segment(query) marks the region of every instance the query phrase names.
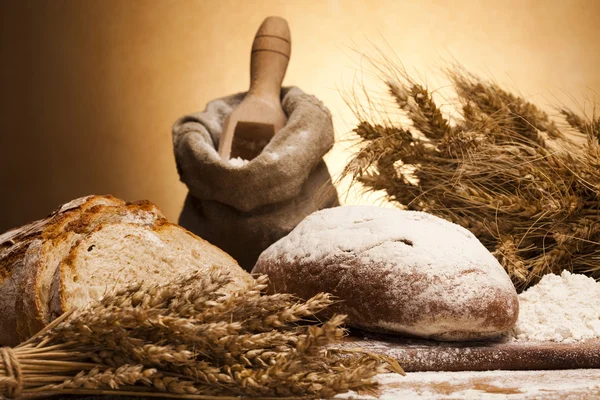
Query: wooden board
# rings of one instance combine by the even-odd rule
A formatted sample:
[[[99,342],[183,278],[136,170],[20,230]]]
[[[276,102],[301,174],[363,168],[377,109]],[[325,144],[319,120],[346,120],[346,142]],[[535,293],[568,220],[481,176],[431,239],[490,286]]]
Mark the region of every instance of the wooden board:
[[[372,353],[388,355],[395,358],[407,372],[414,371],[475,371],[498,370],[537,370],[591,368],[600,368],[600,340],[596,339],[578,343],[568,344],[549,342],[501,342],[495,341],[445,342],[411,339],[404,339],[389,335],[366,333],[355,334],[346,338],[342,343],[334,345],[338,348],[361,348]]]

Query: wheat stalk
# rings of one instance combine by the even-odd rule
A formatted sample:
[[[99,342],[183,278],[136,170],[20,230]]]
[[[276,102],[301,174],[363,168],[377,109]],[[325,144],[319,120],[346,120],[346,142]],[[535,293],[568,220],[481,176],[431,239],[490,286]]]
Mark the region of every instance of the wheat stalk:
[[[563,107],[558,109],[565,118],[565,127],[553,122],[548,115],[533,104],[503,89],[493,82],[487,82],[458,67],[446,70],[456,91],[458,101],[453,107],[459,117],[451,124],[433,99],[429,91],[384,57],[384,65],[372,59],[392,98],[409,123],[391,122],[370,112],[363,112],[360,104],[352,105],[359,122],[353,132],[360,138],[356,153],[346,166],[343,174],[362,184],[366,190],[385,191],[389,200],[409,209],[429,212],[470,229],[499,260],[508,272],[519,290],[538,281],[542,275],[566,269],[598,278],[600,274],[600,117],[579,115]],[[586,143],[580,144],[572,139],[573,130],[586,137]],[[387,116],[388,110],[383,108],[382,114]]]
[[[27,394],[122,394],[194,399],[230,398],[244,396],[267,398],[296,397],[330,397],[349,390],[371,390],[377,385],[372,378],[377,374],[386,371],[404,372],[394,359],[362,353],[328,351],[327,346],[339,340],[346,333],[342,327],[344,316],[337,315],[320,324],[314,317],[334,301],[329,294],[319,294],[304,302],[286,294],[267,295],[263,293],[267,283],[266,276],[259,277],[247,288],[227,292],[223,289],[232,281],[215,267],[208,274],[188,276],[162,286],[131,285],[106,296],[99,302],[64,314],[26,342],[14,348],[2,348],[0,352],[0,395],[11,398]]]

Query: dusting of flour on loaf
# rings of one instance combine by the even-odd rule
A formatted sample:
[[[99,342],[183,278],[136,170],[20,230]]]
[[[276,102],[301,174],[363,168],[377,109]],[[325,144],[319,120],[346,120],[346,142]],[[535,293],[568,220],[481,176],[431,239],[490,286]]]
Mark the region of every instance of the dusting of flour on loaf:
[[[157,217],[154,213],[148,212],[141,213],[131,213],[127,214],[122,217],[122,223],[130,223],[142,225],[153,225],[156,221]]]
[[[458,225],[424,212],[365,206],[345,206],[325,210],[314,213],[308,217],[288,236],[289,240],[277,242],[274,246],[280,246],[278,254],[284,254],[288,261],[300,260],[309,262],[324,259],[331,255],[333,246],[338,246],[342,252],[353,252],[360,255],[365,261],[364,265],[373,265],[399,259],[407,266],[419,266],[420,272],[443,275],[450,275],[473,267],[485,269],[492,280],[500,282],[506,289],[514,290],[502,268],[488,268],[489,265],[495,266],[499,265],[495,258],[470,231]],[[398,213],[402,213],[402,223],[394,223],[398,218]],[[415,252],[417,248],[426,249],[424,252]],[[471,273],[473,280],[478,276]],[[422,259],[425,252],[427,259]],[[430,290],[437,290],[434,285]],[[311,234],[318,231],[318,235]]]
[[[349,315],[349,321],[360,326],[446,340],[464,340],[472,338],[497,335],[499,329],[508,329],[507,321],[515,322],[518,311],[516,292],[507,274],[495,258],[472,233],[460,226],[427,213],[369,206],[344,206],[319,211],[308,216],[287,236],[274,244],[261,254],[255,272],[268,273],[275,285],[293,290],[304,290],[326,282],[328,286],[319,288],[339,296],[365,296],[364,301],[354,302],[347,297],[345,313]]]
[[[165,247],[165,244],[161,238],[155,233],[150,231],[145,230],[143,231],[142,232],[143,238],[159,247]]]
[[[592,278],[579,274],[573,274],[564,270],[561,275],[550,274],[543,276],[539,283],[531,287],[519,295],[520,312],[516,326],[511,332],[512,336],[517,340],[528,341],[549,341],[571,343],[588,339],[600,338],[600,284]]]

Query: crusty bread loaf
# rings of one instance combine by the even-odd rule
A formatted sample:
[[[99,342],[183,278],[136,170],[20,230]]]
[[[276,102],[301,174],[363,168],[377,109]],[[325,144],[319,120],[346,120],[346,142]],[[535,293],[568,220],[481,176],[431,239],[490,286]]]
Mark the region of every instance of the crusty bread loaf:
[[[17,322],[19,322],[19,328],[25,335],[28,330],[26,322],[23,318],[23,303],[20,301],[24,293],[21,289],[24,280],[27,263],[34,257],[33,253],[38,251],[42,237],[60,226],[68,223],[79,216],[82,211],[97,205],[115,205],[126,204],[122,201],[112,196],[86,196],[69,202],[56,209],[45,218],[12,230],[0,235],[0,344],[14,345],[18,343]],[[30,247],[32,251],[28,254]]]
[[[365,206],[348,206],[323,210],[309,216],[288,235],[268,248],[259,258],[252,273],[268,274],[272,291],[289,292],[306,299],[320,292],[329,292],[339,298],[340,302],[331,307],[329,311],[348,314],[348,324],[367,330],[446,340],[465,340],[495,337],[515,325],[518,314],[518,300],[516,292],[506,272],[484,246],[466,229],[426,213]]]
[[[155,206],[148,202],[143,201],[131,203],[117,202],[101,204],[97,203],[80,208],[80,212],[66,220],[54,224],[42,234],[41,238],[32,243],[27,252],[28,261],[24,263],[22,312],[17,309],[17,330],[22,337],[31,335],[38,331],[49,322],[49,309],[50,287],[57,268],[76,243],[88,234],[98,225],[109,223],[129,222],[144,225],[152,225],[158,221],[165,220],[164,216]]]
[[[227,254],[178,226],[169,223],[155,206],[148,202],[126,203],[111,196],[89,196],[69,202],[44,219],[0,235],[0,345],[14,345],[32,335],[48,323],[51,318],[74,306],[85,304],[101,297],[105,290],[128,284],[134,279],[141,279],[147,282],[163,282],[179,274],[200,270],[216,265],[231,273],[239,286],[248,284],[252,279]]]

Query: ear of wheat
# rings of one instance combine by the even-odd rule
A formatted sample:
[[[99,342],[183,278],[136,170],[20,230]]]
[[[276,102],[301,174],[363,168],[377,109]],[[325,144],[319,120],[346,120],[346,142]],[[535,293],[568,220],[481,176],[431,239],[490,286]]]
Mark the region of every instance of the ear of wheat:
[[[301,301],[288,294],[263,294],[268,279],[262,275],[247,289],[226,293],[222,290],[231,280],[214,268],[207,276],[193,275],[162,286],[135,284],[111,294],[91,306],[66,313],[29,340],[14,348],[2,348],[0,352],[0,394],[10,399],[25,394],[120,394],[198,399],[253,397],[330,397],[349,390],[373,390],[376,386],[373,376],[384,371],[404,372],[395,360],[362,352],[354,353],[328,349],[327,345],[339,340],[346,333],[341,327],[345,317],[339,315],[319,324],[314,316],[333,302],[329,294],[319,294],[306,301]]]
[[[434,100],[430,91],[415,81],[399,66],[386,60],[373,62],[382,76],[395,107],[409,122],[395,123],[372,111],[372,100],[366,99],[368,105],[358,104],[355,97],[351,104],[359,121],[353,132],[360,138],[357,149],[343,173],[364,185],[365,190],[384,191],[388,199],[408,209],[428,212],[456,223],[472,231],[497,258],[508,272],[518,289],[522,289],[536,282],[546,273],[560,273],[563,269],[600,278],[600,118],[583,116],[565,108],[557,108],[567,121],[562,126],[533,104],[503,89],[494,83],[485,81],[458,67],[447,70],[458,98],[458,104],[453,107],[460,118],[451,124]],[[579,141],[572,139],[578,135],[586,139]],[[379,110],[389,116],[389,108]]]

